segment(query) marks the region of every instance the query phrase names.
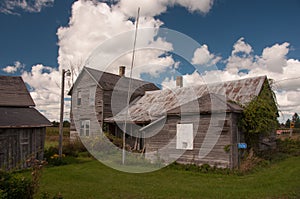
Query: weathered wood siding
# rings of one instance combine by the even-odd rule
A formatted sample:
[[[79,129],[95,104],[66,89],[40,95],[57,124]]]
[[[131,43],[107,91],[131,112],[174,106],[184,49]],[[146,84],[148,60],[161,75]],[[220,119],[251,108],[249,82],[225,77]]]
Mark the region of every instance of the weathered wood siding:
[[[75,139],[78,135],[79,131],[79,126],[80,120],[90,120],[90,129],[91,135],[98,135],[102,131],[104,126],[103,119],[114,116],[122,110],[127,106],[127,91],[117,90],[119,89],[111,90],[106,90],[102,89],[88,73],[83,73],[80,78],[76,83],[73,88],[72,92],[71,113],[70,115],[71,119],[70,135],[71,139]],[[94,90],[94,97],[95,101],[94,104],[90,104],[91,93],[90,93],[93,88]],[[77,105],[78,92],[82,93],[81,94],[81,105]],[[135,93],[132,94],[131,101],[138,97],[141,94]],[[116,134],[118,132],[110,132]]]
[[[215,122],[220,125],[219,127],[223,129],[220,135],[218,140],[210,152],[203,158],[199,158],[199,152],[202,145],[211,121],[212,119],[210,114],[200,116],[200,121],[198,116],[192,116],[185,117],[184,121],[181,121],[181,123],[192,123],[194,128],[194,135],[193,150],[186,150],[180,157],[177,162],[185,164],[195,164],[199,165],[204,164],[209,164],[213,166],[224,167],[230,168],[236,165],[236,153],[233,141],[232,135],[236,134],[235,126],[236,121],[234,116],[233,118],[231,113],[227,113],[225,118],[224,125],[222,121]],[[147,156],[148,152],[155,152],[159,153],[159,149],[164,147],[169,143],[169,152],[168,157],[164,157],[160,156],[164,161],[168,162],[168,158],[171,158],[177,155],[180,149],[176,149],[176,132],[177,134],[176,126],[180,121],[180,117],[173,115],[168,115],[166,122],[161,130],[155,135],[149,138],[145,139],[146,149],[146,158],[151,159],[156,159],[155,153],[151,153]],[[228,145],[231,145],[231,152],[226,152],[223,148]],[[154,125],[152,128],[155,132],[155,128],[159,128],[160,123],[155,127]],[[210,139],[205,141],[210,142]],[[172,155],[172,151],[174,152]]]
[[[72,93],[72,107],[71,130],[70,135],[71,133],[71,139],[79,135],[80,127],[80,121],[89,120],[90,122],[89,130],[90,136],[97,135],[102,133],[101,123],[98,122],[98,117],[100,117],[100,121],[102,121],[101,114],[102,116],[102,112],[96,111],[96,106],[101,109],[102,105],[102,91],[99,87],[95,81],[88,73],[84,73],[79,81],[74,85]],[[78,104],[78,95],[79,91],[81,95],[81,102],[82,103]],[[95,102],[91,103],[91,98],[93,98]]]
[[[24,168],[28,166],[26,163],[27,159],[33,156],[41,161],[43,158],[44,145],[46,129],[47,128],[43,127],[41,128],[10,128],[0,129],[0,169]]]

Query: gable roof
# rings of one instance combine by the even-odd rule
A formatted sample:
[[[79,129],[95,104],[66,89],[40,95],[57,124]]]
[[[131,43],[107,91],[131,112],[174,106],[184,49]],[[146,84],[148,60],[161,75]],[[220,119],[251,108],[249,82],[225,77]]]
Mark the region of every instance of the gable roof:
[[[32,99],[26,87],[24,82],[21,77],[13,76],[0,76],[0,106],[4,106],[23,107],[35,106],[35,104]]]
[[[94,69],[86,67],[84,67],[81,72],[76,81],[70,90],[68,94],[71,96],[74,85],[79,82],[83,73],[85,73],[89,74],[91,78],[97,82],[100,87],[104,90],[114,90],[117,85],[118,89],[118,90],[125,91],[127,92],[130,78],[124,76],[122,77],[118,75],[101,71]],[[145,93],[145,91],[159,90],[159,89],[155,84],[148,82],[136,79],[131,79],[132,81],[132,88],[137,90],[134,91],[143,94]]]
[[[190,87],[186,87],[178,88],[147,92],[141,99],[134,103],[130,104],[129,111],[130,115],[129,120],[138,123],[149,122],[157,119],[164,115],[169,111],[207,95],[215,94],[225,96],[227,101],[231,101],[235,102],[244,106],[252,100],[256,96],[258,96],[262,88],[263,84],[268,78],[265,76],[259,76],[261,77],[256,77],[224,82],[220,83],[211,84],[203,85],[198,85]],[[108,118],[104,121],[108,122],[119,121],[124,121],[125,116],[127,113],[127,109],[125,109],[113,118]]]
[[[0,128],[16,128],[37,127],[41,127],[50,126],[52,125],[48,119],[44,117],[41,113],[34,108],[18,107],[0,107]]]

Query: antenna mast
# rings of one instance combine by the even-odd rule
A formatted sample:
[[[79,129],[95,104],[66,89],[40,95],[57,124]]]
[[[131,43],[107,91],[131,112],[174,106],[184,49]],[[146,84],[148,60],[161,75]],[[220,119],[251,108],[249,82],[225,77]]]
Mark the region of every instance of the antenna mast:
[[[129,85],[129,87],[127,95],[127,112],[125,116],[125,119],[123,133],[123,141],[122,158],[122,163],[124,166],[125,162],[125,153],[126,137],[127,119],[129,115],[129,109],[130,97],[132,82],[132,72],[134,64],[135,54],[136,43],[138,27],[139,19],[140,7],[138,7],[138,11],[136,21],[136,26],[134,38],[133,50],[132,57],[130,72]]]

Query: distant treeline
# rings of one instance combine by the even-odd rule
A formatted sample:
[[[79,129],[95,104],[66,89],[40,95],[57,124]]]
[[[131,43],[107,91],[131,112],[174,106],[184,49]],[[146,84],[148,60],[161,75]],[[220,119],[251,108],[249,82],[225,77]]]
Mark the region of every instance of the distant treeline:
[[[63,123],[63,127],[70,127],[70,122],[68,121],[64,121]],[[59,122],[55,121],[50,122],[52,123],[53,127],[59,127]]]
[[[292,126],[291,123],[293,124],[294,128],[300,128],[300,119],[298,114],[296,113],[295,112],[291,119],[290,118],[286,120],[286,122],[281,124],[281,126],[284,126],[286,128],[290,128]]]

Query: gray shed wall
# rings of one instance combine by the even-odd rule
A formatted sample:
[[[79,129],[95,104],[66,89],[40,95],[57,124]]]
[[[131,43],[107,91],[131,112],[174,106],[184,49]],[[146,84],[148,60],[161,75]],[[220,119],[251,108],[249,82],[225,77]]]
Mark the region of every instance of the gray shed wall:
[[[40,128],[0,128],[0,169],[24,168],[25,168],[29,165],[25,164],[27,159],[33,156],[41,161],[43,159],[43,155],[45,139],[46,130],[45,126]]]

